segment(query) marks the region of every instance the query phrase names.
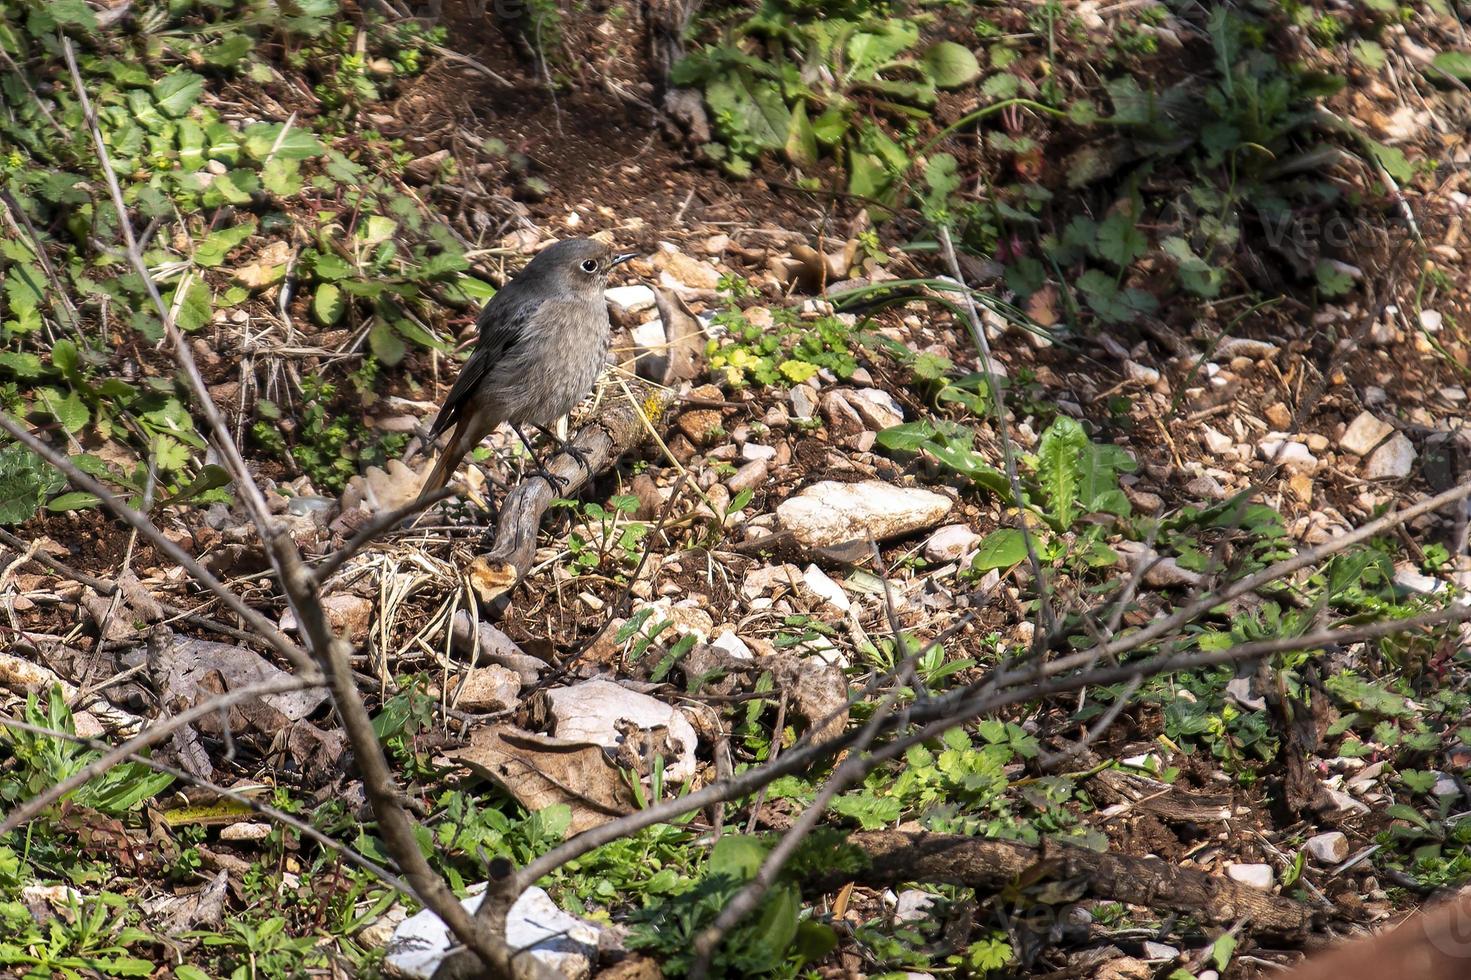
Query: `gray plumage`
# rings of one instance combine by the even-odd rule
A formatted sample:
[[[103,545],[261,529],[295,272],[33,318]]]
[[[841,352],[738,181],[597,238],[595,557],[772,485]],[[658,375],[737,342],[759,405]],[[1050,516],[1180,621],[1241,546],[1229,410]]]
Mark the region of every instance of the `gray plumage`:
[[[478,319],[479,341],[448,395],[430,431],[430,443],[453,426],[451,438],[424,485],[421,496],[444,487],[464,456],[503,422],[549,426],[570,412],[591,390],[606,363],[611,329],[604,296],[609,270],[632,255],[614,255],[611,249],[591,239],[574,239],[557,242],[541,251],[483,307]]]

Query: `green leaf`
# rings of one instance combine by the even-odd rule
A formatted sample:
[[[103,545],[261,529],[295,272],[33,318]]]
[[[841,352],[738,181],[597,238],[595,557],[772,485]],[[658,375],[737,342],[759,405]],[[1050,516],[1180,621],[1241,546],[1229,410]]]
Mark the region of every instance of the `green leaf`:
[[[213,316],[212,293],[208,284],[201,279],[195,277],[189,284],[177,306],[175,325],[182,331],[193,332],[202,328],[210,322]],[[177,288],[166,299],[171,310],[176,308],[175,304],[178,299]]]
[[[1327,259],[1319,261],[1314,268],[1319,291],[1326,297],[1334,297],[1341,296],[1349,292],[1353,286],[1353,278]]]
[[[256,220],[252,219],[244,223],[212,232],[196,247],[193,259],[196,264],[206,267],[216,267],[224,262],[227,254],[247,239],[257,228]]]
[[[1365,142],[1370,153],[1389,175],[1399,182],[1404,183],[1412,180],[1415,174],[1415,167],[1399,148],[1389,146],[1367,138]]]
[[[369,333],[369,345],[374,355],[379,361],[388,366],[394,366],[401,362],[406,352],[405,344],[387,320],[379,316],[375,321]]]
[[[1383,69],[1387,63],[1387,55],[1383,47],[1376,41],[1365,39],[1360,39],[1353,45],[1353,55],[1360,64],[1371,71],[1378,71]]]
[[[805,101],[798,103],[791,114],[785,149],[788,160],[798,167],[810,168],[816,164],[818,157],[817,141],[809,120]]]
[[[1069,417],[1060,415],[1042,435],[1037,453],[1037,479],[1050,504],[1052,517],[1058,530],[1065,530],[1071,527],[1078,512],[1080,482],[1080,459],[1090,443],[1080,423]]]
[[[367,220],[357,228],[356,239],[359,244],[366,246],[377,245],[392,238],[398,227],[398,223],[385,215],[374,214],[369,216]]]
[[[289,129],[282,123],[258,123],[247,127],[243,132],[245,153],[257,160],[276,159],[300,161],[317,157],[325,153],[325,147],[311,132],[294,125]]]
[[[322,326],[331,326],[339,320],[345,311],[345,304],[342,299],[340,288],[333,283],[325,282],[318,284],[314,294],[312,306],[313,315]]]
[[[749,72],[737,71],[731,75],[711,81],[706,88],[706,97],[723,135],[749,138],[759,149],[775,151],[784,148],[790,126],[791,113],[775,83],[753,77]]]
[[[204,77],[192,72],[180,70],[162,77],[153,86],[153,97],[160,110],[175,118],[185,115],[198,101],[203,89]]]
[[[26,379],[33,379],[39,377],[44,371],[44,366],[39,356],[28,352],[20,352],[2,351],[0,355],[0,369],[19,378]]]
[[[14,264],[6,271],[5,290],[12,315],[34,312],[38,309],[44,295],[44,278],[39,268],[29,263]]]
[[[95,31],[99,27],[95,14],[84,0],[50,0],[40,8],[58,25],[79,27]]]
[[[1097,255],[1122,269],[1128,267],[1148,249],[1147,237],[1136,227],[1134,216],[1120,211],[1110,215],[1098,225],[1094,247]]]
[[[748,881],[756,875],[769,850],[768,846],[757,838],[738,834],[726,834],[712,847],[706,873],[725,876],[740,882]]]
[[[61,476],[25,446],[13,444],[0,450],[0,525],[18,524],[32,517],[43,500],[62,486],[64,482]]]
[[[972,563],[972,569],[979,572],[1012,567],[1027,558],[1025,539],[1021,531],[1014,528],[1004,528],[991,532],[981,542]]]
[[[100,498],[85,492],[75,491],[60,495],[50,500],[46,505],[47,510],[53,512],[63,512],[88,509],[95,507],[100,503]]]
[[[928,49],[922,57],[922,62],[936,86],[942,89],[960,88],[976,80],[981,74],[979,63],[974,53],[963,45],[950,41],[941,41]]]
[[[868,153],[857,152],[850,154],[849,165],[849,193],[861,198],[887,203],[887,198],[892,188],[893,176],[876,156]]]
[[[201,468],[200,474],[183,489],[162,501],[163,504],[180,504],[195,498],[211,490],[230,485],[231,479],[227,471],[217,464],[208,464]]]
[[[913,20],[894,18],[884,22],[882,32],[868,31],[855,33],[848,41],[847,50],[850,67],[847,74],[850,79],[860,79],[872,76],[877,70],[893,60],[897,55],[911,47],[919,40],[919,27]]]
[[[1459,51],[1444,51],[1435,56],[1431,63],[1431,68],[1435,71],[1442,72],[1462,81],[1471,82],[1471,53]]]
[[[67,432],[74,433],[86,425],[90,418],[90,412],[77,394],[71,391],[63,392],[51,386],[36,390],[39,407],[53,416]]]

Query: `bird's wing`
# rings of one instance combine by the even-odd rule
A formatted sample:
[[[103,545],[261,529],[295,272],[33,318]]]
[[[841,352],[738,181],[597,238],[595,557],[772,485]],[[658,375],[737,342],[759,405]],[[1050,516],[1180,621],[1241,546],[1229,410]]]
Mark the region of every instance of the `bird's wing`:
[[[471,396],[494,366],[505,358],[522,341],[533,307],[515,303],[498,304],[493,300],[482,311],[479,318],[480,335],[476,348],[460,372],[430,430],[431,442],[456,422],[471,400]],[[506,290],[496,296],[501,297]]]

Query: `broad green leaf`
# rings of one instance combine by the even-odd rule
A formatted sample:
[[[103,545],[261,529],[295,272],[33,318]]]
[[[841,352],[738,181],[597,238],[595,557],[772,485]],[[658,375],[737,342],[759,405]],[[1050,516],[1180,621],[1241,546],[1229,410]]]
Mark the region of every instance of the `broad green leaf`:
[[[245,223],[212,232],[197,246],[193,257],[196,264],[206,267],[216,267],[224,262],[227,254],[255,232],[257,225],[252,219]]]
[[[1398,147],[1392,147],[1367,138],[1366,144],[1371,154],[1384,170],[1398,182],[1403,183],[1412,180],[1415,174],[1415,167]]]
[[[13,376],[24,379],[33,379],[38,377],[44,372],[44,366],[39,356],[32,353],[24,352],[0,351],[0,370]]]
[[[198,476],[180,491],[161,502],[165,504],[178,504],[183,503],[211,490],[230,485],[231,480],[228,473],[220,465],[208,464],[203,467]]]
[[[90,418],[90,412],[77,394],[71,391],[64,392],[54,387],[47,387],[36,390],[38,407],[53,416],[68,433],[75,433],[86,425]]]
[[[100,498],[89,493],[78,491],[74,491],[52,498],[46,505],[46,510],[53,512],[64,512],[78,510],[90,509],[100,504]]]
[[[1432,73],[1442,72],[1462,81],[1471,81],[1471,53],[1460,51],[1444,51],[1435,56],[1431,63]]]
[[[314,295],[312,307],[313,313],[318,322],[325,326],[334,325],[341,317],[345,311],[345,304],[342,299],[340,288],[333,283],[324,282],[317,285]]]
[[[176,118],[185,115],[198,101],[203,89],[203,77],[192,72],[180,70],[164,76],[154,83],[153,96],[160,110],[168,115]]]
[[[44,278],[39,268],[29,263],[19,263],[11,266],[5,273],[5,292],[12,315],[37,311],[44,295]]]
[[[356,239],[359,244],[366,246],[377,245],[392,238],[398,227],[398,223],[385,215],[374,214],[369,216],[366,221],[357,228]]]
[[[941,41],[928,49],[921,60],[937,88],[945,89],[960,88],[976,80],[981,74],[979,63],[974,53],[963,45],[950,41]]]
[[[1148,249],[1148,239],[1138,228],[1132,215],[1119,211],[1110,215],[1098,225],[1095,246],[1096,254],[1120,268],[1128,267]]]
[[[707,867],[707,874],[725,876],[737,881],[744,882],[754,877],[768,853],[769,847],[758,838],[737,834],[725,834],[712,848]]]
[[[33,516],[43,500],[65,483],[60,475],[23,445],[13,444],[0,449],[0,525],[21,523]]]
[[[257,123],[246,128],[243,134],[245,152],[256,160],[276,159],[299,160],[311,159],[323,154],[326,148],[311,132],[293,124],[288,130],[284,123]]]
[[[187,332],[197,331],[209,323],[213,315],[212,294],[208,283],[196,277],[192,279],[181,299],[177,294],[177,287],[166,299],[172,311],[177,298],[178,302],[175,324],[180,330]]]
[[[785,149],[788,160],[798,167],[810,168],[817,163],[818,153],[816,138],[809,120],[805,101],[799,102],[791,114]]]
[[[848,41],[847,52],[850,66],[847,74],[850,79],[868,78],[902,52],[913,46],[919,40],[919,27],[913,20],[894,18],[883,23],[882,32],[868,31],[855,33]]]
[[[990,533],[981,542],[972,561],[972,569],[979,572],[1011,567],[1028,558],[1024,535],[1018,528],[1003,528]]]
[[[1080,461],[1090,442],[1080,423],[1070,417],[1059,415],[1042,435],[1037,453],[1037,479],[1048,500],[1055,525],[1059,530],[1068,530],[1078,514],[1080,483]]]
[[[781,150],[785,145],[790,125],[790,113],[776,84],[764,79],[756,79],[747,72],[739,71],[711,82],[706,86],[706,97],[715,116],[717,125],[725,137],[746,138],[762,150]]]
[[[401,362],[407,350],[403,341],[387,320],[378,317],[369,332],[369,344],[374,355],[379,361],[388,366],[394,366]]]

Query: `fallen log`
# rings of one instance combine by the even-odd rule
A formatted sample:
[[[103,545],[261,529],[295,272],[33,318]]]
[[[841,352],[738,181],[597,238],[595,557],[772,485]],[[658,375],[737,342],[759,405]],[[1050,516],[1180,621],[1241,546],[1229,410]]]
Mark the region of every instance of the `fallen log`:
[[[881,831],[856,833],[848,839],[870,859],[867,866],[853,873],[833,872],[803,884],[808,891],[833,891],[850,881],[880,888],[908,882],[956,884],[994,892],[1021,882],[1029,885],[1045,881],[1074,883],[1082,894],[1098,899],[1190,914],[1210,923],[1229,924],[1245,917],[1254,931],[1282,938],[1301,938],[1317,924],[1320,913],[1302,903],[1159,859],[1099,852],[1050,842],[1036,846],[1010,841],[922,832]]]
[[[671,390],[639,382],[629,382],[625,389],[616,387],[609,391],[601,412],[572,436],[569,442],[587,460],[587,466],[564,448],[545,459],[546,470],[563,483],[565,494],[573,494],[598,475],[612,468],[623,454],[642,443],[651,425],[656,425],[676,398]],[[536,539],[543,516],[557,495],[550,483],[540,475],[529,476],[512,488],[502,503],[491,549],[471,561],[467,573],[481,603],[490,607],[505,596],[531,567],[536,549]]]

